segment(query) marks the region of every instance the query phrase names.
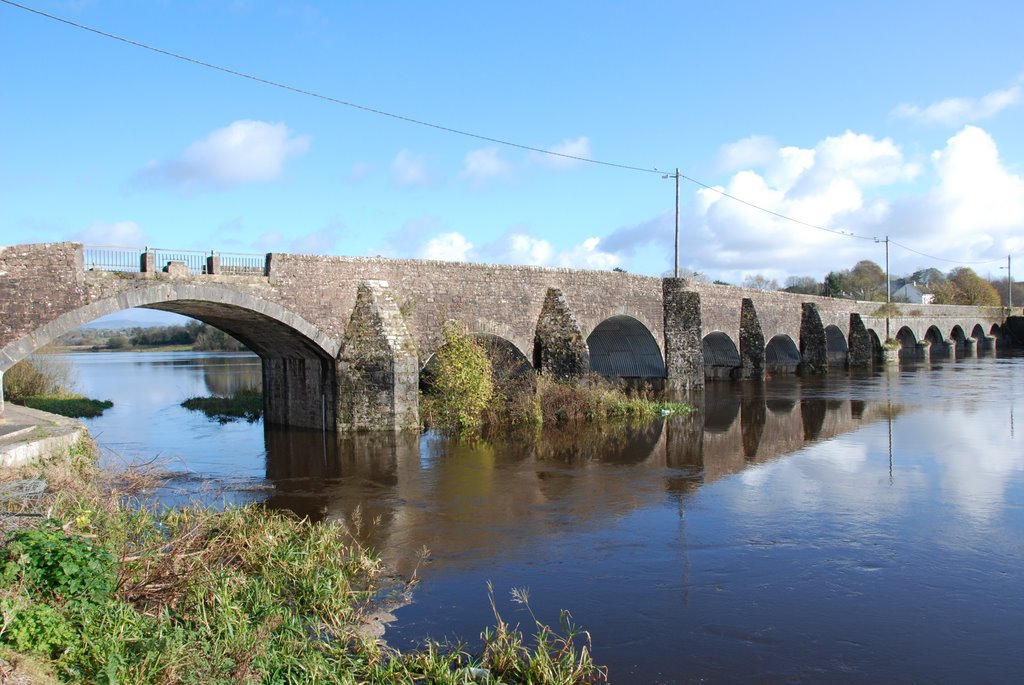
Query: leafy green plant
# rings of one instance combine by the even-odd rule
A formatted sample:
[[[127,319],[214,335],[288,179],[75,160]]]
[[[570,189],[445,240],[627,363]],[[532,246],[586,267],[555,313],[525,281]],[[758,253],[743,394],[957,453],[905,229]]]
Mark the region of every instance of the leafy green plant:
[[[491,400],[493,393],[492,366],[485,350],[461,325],[451,321],[444,326],[443,341],[433,358],[431,385],[426,408],[429,419],[441,429],[462,432],[478,428],[482,422],[482,413]]]
[[[40,526],[16,531],[10,535],[6,545],[4,563],[0,576],[6,585],[25,584],[32,595],[46,599],[89,601],[95,602],[110,594],[115,584],[114,559],[111,553],[87,539],[65,533],[57,522],[49,521]]]

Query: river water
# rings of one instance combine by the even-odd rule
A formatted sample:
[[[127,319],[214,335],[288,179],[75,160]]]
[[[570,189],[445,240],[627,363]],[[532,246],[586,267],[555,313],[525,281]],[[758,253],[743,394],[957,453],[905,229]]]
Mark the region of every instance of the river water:
[[[528,588],[532,609],[543,622],[557,623],[561,608],[592,633],[595,660],[609,666],[612,683],[1017,683],[1024,669],[1024,452],[1014,419],[1024,416],[1024,357],[948,360],[855,376],[839,371],[819,379],[709,385],[700,414],[631,429],[609,426],[468,443],[428,435],[344,438],[314,432],[267,430],[259,423],[219,423],[178,407],[181,400],[259,384],[260,364],[253,356],[203,353],[96,353],[71,355],[86,395],[116,402],[104,416],[87,422],[109,463],[158,461],[176,473],[163,495],[167,501],[263,501],[313,517],[346,519],[399,576],[419,576],[412,603],[400,609],[385,638],[399,648],[417,644],[428,635],[476,641],[482,627],[493,624],[485,583],[492,581],[497,606],[507,621],[529,627],[533,619],[509,597],[512,588]],[[421,548],[430,552],[417,568]]]

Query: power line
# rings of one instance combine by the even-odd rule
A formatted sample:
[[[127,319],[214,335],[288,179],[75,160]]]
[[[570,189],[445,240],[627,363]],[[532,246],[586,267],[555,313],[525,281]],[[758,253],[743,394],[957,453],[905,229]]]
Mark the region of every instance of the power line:
[[[0,0],[4,4],[89,32],[136,47],[196,65],[298,94],[311,97],[378,115],[454,134],[515,148],[577,161],[646,173],[661,174],[657,169],[604,161],[531,146],[450,127],[382,110],[337,98],[208,62],[157,47],[98,29],[51,14],[8,0]]]
[[[927,254],[914,249],[900,243],[890,238],[889,242],[911,252],[930,259],[955,264],[971,264],[978,265],[995,263],[995,262],[1003,260],[1001,258],[997,259],[974,261],[966,260],[952,260]]]
[[[175,59],[287,91],[409,123],[475,139],[542,154],[588,163],[645,173],[664,174],[661,170],[573,155],[536,147],[429,122],[363,105],[272,80],[177,53],[111,33],[8,0],[0,0],[2,3],[75,28]],[[810,228],[844,236],[870,240],[871,238],[806,222],[771,210],[730,194],[718,188],[684,175],[679,177],[706,189],[770,215]]]
[[[660,169],[643,167],[568,154],[515,142],[434,123],[352,102],[265,78],[184,55],[108,32],[8,0],[0,0],[4,4],[78,29],[188,63],[287,91],[389,118],[445,132],[527,151],[581,162],[643,173],[664,174]],[[844,230],[826,227],[808,222],[768,209],[686,175],[679,174],[677,169],[678,177],[734,201],[777,218],[809,228],[841,236],[864,240],[877,240],[876,236],[867,236]],[[890,239],[893,244],[916,254],[939,261],[958,264],[988,264],[999,260],[974,261],[952,260],[925,254]]]
[[[865,236],[856,234],[852,232],[829,228],[803,221],[762,207],[728,193],[716,187],[704,183],[700,181],[681,174],[682,178],[701,187],[721,195],[732,200],[777,217],[807,227],[843,236],[866,240],[874,240],[874,236]]]

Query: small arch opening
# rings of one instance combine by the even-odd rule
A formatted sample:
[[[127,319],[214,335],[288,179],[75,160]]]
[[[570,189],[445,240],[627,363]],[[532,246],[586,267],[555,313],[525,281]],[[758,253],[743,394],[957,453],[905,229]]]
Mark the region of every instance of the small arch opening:
[[[801,361],[801,357],[798,347],[789,335],[781,334],[771,338],[765,348],[765,364],[766,372],[771,374],[796,373],[797,368]]]
[[[736,345],[726,333],[719,331],[715,331],[704,337],[702,343],[705,377],[709,379],[729,379],[737,377],[742,365],[742,361]]]
[[[829,365],[841,366],[847,363],[849,348],[846,338],[837,325],[829,325],[824,328],[826,338],[827,360]]]

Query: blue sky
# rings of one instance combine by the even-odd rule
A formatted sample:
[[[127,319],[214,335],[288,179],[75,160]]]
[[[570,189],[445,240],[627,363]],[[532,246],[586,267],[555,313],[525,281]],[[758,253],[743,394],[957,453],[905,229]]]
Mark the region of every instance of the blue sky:
[[[866,258],[883,263],[885,250],[869,238],[888,236],[930,257],[891,246],[893,273],[968,263],[980,273],[997,277],[1008,253],[1024,259],[1024,56],[1020,38],[1024,5],[1018,2],[702,3],[680,2],[355,3],[345,2],[23,0],[24,5],[119,36],[348,102],[515,143],[645,169],[674,170],[776,212],[868,240],[808,228],[747,207],[687,181],[682,184],[682,266],[735,284],[756,273],[783,280],[788,276],[821,276]],[[247,252],[267,251],[433,258],[609,269],[660,276],[671,269],[675,187],[661,175],[549,156],[425,127],[242,79],[118,42],[0,3],[0,244],[78,240],[88,243]]]

